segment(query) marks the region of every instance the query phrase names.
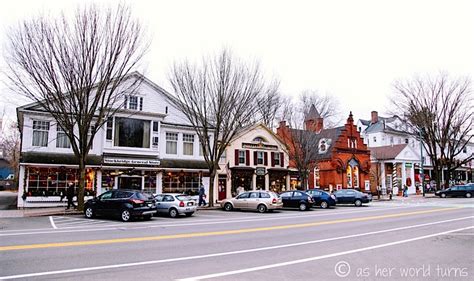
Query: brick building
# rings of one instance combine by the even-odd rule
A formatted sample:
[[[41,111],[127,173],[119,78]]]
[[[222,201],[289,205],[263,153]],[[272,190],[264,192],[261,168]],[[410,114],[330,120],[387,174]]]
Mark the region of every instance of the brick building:
[[[360,135],[354,123],[352,112],[349,116],[345,125],[339,127],[327,129],[324,128],[324,120],[313,104],[305,118],[303,131],[313,138],[315,147],[318,151],[315,155],[309,172],[308,183],[308,188],[321,188],[329,190],[344,188],[352,188],[367,192],[370,191],[375,192],[376,187],[370,185],[370,152]],[[285,143],[291,143],[291,139],[300,130],[291,128],[287,126],[285,121],[282,121],[277,129],[277,134]],[[289,147],[290,161],[290,167],[295,168],[295,163],[292,159],[291,155],[295,152]],[[293,173],[291,182],[299,181],[301,177]]]

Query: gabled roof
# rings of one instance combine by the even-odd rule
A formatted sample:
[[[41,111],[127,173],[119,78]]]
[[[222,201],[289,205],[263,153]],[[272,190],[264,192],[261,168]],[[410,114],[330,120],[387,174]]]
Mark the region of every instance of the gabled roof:
[[[327,149],[325,153],[318,153],[316,159],[313,160],[317,160],[328,159],[332,157],[332,149],[341,134],[342,130],[346,127],[345,126],[341,126],[339,127],[328,129],[324,129],[322,130],[318,133],[311,131],[295,129],[290,129],[291,133],[301,133],[305,134],[309,137],[315,138],[315,142],[313,143],[317,143],[319,144],[322,139],[327,139],[331,141],[331,143],[329,149]]]
[[[278,135],[277,135],[270,129],[261,122],[250,125],[249,125],[240,129],[239,131],[234,137],[231,141],[232,142],[239,138],[248,132],[258,127],[260,127],[264,129],[266,131],[279,143],[281,147],[286,149],[286,144],[282,141]]]
[[[408,144],[396,144],[398,145],[394,145],[375,147],[369,148],[372,157],[378,160],[385,160],[394,159],[406,148]]]
[[[316,108],[314,104],[312,104],[309,111],[306,115],[304,121],[313,120],[317,120],[315,119],[321,118],[320,114]]]

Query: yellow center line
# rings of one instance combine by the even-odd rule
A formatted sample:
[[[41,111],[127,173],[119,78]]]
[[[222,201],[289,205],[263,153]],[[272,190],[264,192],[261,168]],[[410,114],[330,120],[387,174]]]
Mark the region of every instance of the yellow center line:
[[[316,222],[284,225],[264,227],[250,228],[230,230],[204,232],[200,232],[153,236],[138,237],[96,240],[77,241],[67,242],[49,243],[37,244],[16,245],[8,246],[0,246],[0,251],[6,251],[32,249],[51,248],[64,247],[79,246],[96,245],[122,243],[165,240],[185,238],[189,238],[211,236],[226,235],[247,233],[267,231],[319,226],[343,223],[365,221],[400,217],[446,211],[460,209],[458,208],[443,208],[441,209],[435,209],[420,211],[409,212],[393,214],[344,219]]]

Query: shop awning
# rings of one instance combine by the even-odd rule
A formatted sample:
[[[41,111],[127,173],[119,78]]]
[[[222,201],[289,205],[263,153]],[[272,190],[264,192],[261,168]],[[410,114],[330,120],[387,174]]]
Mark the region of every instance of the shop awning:
[[[64,165],[78,165],[79,161],[77,157],[73,154],[46,153],[30,152],[22,152],[21,155],[20,163],[30,163],[41,164]],[[95,155],[89,155],[86,159],[86,165],[93,165],[100,166],[102,161],[102,157]]]

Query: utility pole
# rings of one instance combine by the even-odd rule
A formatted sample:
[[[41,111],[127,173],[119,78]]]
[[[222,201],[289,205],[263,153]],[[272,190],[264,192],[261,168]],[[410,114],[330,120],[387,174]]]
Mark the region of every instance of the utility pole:
[[[422,136],[422,132],[423,128],[420,128],[419,132],[420,144],[420,154],[421,158],[420,171],[420,180],[422,188],[422,193],[424,198],[425,197],[425,193],[424,178],[424,166],[423,168],[424,163],[423,150]]]

